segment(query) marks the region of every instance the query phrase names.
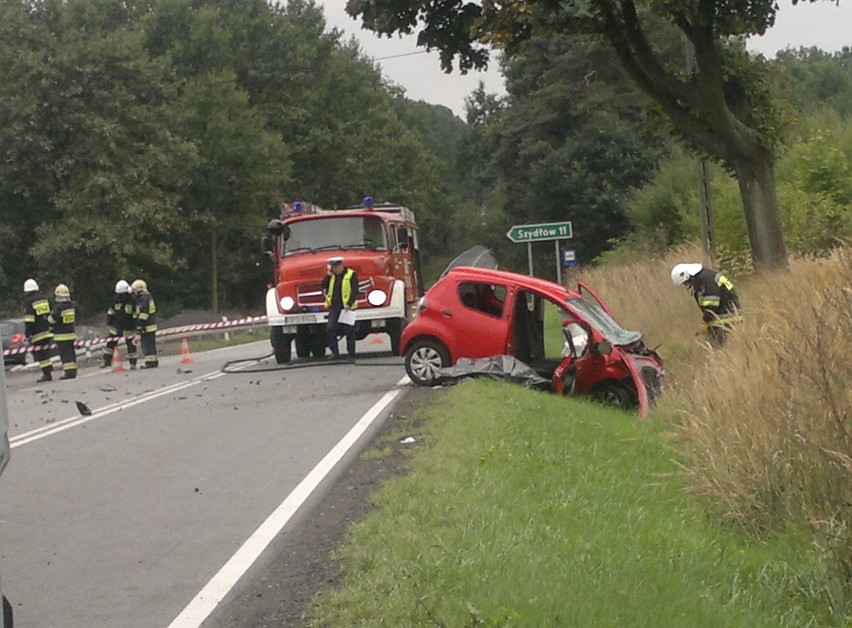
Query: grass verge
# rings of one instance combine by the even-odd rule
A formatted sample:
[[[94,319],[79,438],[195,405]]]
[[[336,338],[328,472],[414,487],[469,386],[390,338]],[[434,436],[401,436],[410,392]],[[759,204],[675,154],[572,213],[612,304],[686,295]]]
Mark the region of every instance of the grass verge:
[[[409,473],[386,484],[374,497],[378,509],[350,530],[349,539],[339,553],[344,565],[344,586],[339,590],[321,593],[315,600],[313,625],[440,626],[585,626],[682,626],[825,625],[833,618],[821,615],[824,601],[811,581],[817,561],[796,531],[787,531],[757,544],[734,527],[724,527],[709,519],[685,489],[662,425],[598,406],[488,381],[460,384],[418,417],[424,433],[413,448]]]

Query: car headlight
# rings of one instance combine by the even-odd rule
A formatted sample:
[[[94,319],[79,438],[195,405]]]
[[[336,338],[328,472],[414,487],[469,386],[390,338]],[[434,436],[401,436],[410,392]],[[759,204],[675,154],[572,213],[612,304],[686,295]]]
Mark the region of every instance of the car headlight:
[[[286,296],[280,299],[280,305],[283,311],[290,311],[294,307],[295,303],[294,299],[290,296]]]
[[[371,305],[375,306],[379,306],[384,304],[386,300],[387,296],[385,292],[378,289],[373,289],[368,294],[368,301]]]

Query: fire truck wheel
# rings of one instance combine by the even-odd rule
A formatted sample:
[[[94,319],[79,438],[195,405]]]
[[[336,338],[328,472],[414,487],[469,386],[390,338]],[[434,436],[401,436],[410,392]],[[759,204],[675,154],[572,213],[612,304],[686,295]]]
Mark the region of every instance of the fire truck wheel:
[[[327,338],[325,334],[317,332],[312,338],[310,344],[311,351],[314,357],[320,358],[325,356],[327,347]]]
[[[389,319],[386,323],[387,332],[390,338],[392,355],[399,355],[400,349],[402,331],[404,326],[404,319]]]
[[[405,369],[410,379],[417,385],[428,386],[434,384],[437,370],[450,364],[449,352],[440,341],[429,339],[422,339],[416,341],[409,346],[405,354]]]
[[[276,363],[281,364],[289,363],[291,359],[291,344],[292,336],[283,333],[281,326],[270,327],[271,342],[276,362]]]
[[[299,358],[306,358],[311,356],[311,341],[312,339],[307,329],[299,329],[295,337],[295,341],[296,353]]]
[[[638,396],[635,391],[625,382],[617,380],[607,380],[598,384],[592,389],[591,394],[592,398],[606,406],[615,407],[625,410],[631,410],[638,406]]]

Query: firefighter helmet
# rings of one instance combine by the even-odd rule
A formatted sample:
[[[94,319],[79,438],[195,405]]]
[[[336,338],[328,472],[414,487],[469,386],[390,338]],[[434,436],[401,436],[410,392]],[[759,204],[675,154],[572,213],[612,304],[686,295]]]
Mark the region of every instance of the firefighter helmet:
[[[132,287],[133,292],[143,292],[147,291],[147,286],[145,281],[141,279],[133,280]]]
[[[39,287],[36,281],[31,278],[28,278],[24,283],[23,290],[26,293],[39,291]]]
[[[122,294],[131,292],[130,284],[124,280],[119,280],[115,286],[115,294]]]
[[[67,285],[63,284],[59,284],[55,289],[54,294],[56,298],[60,298],[69,299],[71,295],[70,290]]]
[[[682,285],[692,277],[698,274],[703,269],[703,265],[699,263],[679,263],[673,267],[671,274],[671,278],[674,285]]]

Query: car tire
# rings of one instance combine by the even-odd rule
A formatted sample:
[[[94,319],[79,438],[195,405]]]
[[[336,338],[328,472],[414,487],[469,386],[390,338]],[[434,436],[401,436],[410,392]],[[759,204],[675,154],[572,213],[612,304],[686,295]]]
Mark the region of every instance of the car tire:
[[[11,605],[8,599],[4,595],[2,599],[4,626],[6,628],[13,628],[13,610]]]
[[[311,354],[311,342],[313,338],[308,329],[303,329],[299,328],[295,337],[296,356],[300,358],[308,358]]]
[[[313,357],[317,358],[321,358],[325,356],[327,347],[327,338],[324,327],[323,330],[316,332],[311,339],[310,344]]]
[[[388,319],[386,323],[386,330],[390,338],[391,348],[392,354],[396,356],[400,354],[401,341],[401,337],[405,322],[404,319],[398,318],[393,319]]]
[[[611,407],[616,407],[628,411],[635,409],[638,405],[638,396],[636,392],[626,381],[618,380],[607,380],[596,385],[592,390],[590,394],[593,399],[603,405]]]
[[[270,337],[275,359],[278,364],[285,364],[290,362],[291,358],[291,342],[292,338],[289,334],[284,334],[283,329],[279,326],[274,326],[270,328]]]
[[[449,350],[440,342],[429,338],[416,341],[409,346],[405,354],[405,369],[412,382],[420,386],[428,386],[435,383],[437,370],[450,365]]]

